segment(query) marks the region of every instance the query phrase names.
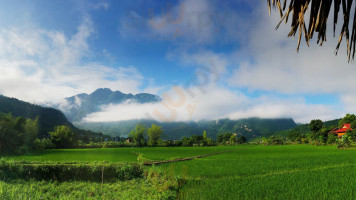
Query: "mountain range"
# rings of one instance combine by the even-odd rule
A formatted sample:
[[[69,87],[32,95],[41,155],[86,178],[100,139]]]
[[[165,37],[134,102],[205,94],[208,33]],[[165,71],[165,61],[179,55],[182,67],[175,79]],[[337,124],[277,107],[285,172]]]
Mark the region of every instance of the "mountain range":
[[[264,136],[268,136],[277,131],[294,128],[297,126],[293,119],[263,119],[255,118],[235,120],[226,119],[212,120],[204,120],[196,122],[161,122],[150,120],[132,120],[113,122],[83,122],[82,120],[89,114],[101,111],[101,106],[112,104],[119,104],[128,101],[136,102],[140,104],[157,102],[162,101],[160,97],[156,95],[145,93],[136,94],[136,95],[123,93],[119,91],[113,91],[107,88],[100,88],[89,94],[79,94],[65,99],[65,104],[56,106],[63,111],[67,118],[77,126],[81,128],[103,133],[112,136],[119,136],[126,137],[131,130],[137,123],[141,123],[147,126],[151,126],[152,123],[162,126],[165,132],[164,139],[179,139],[185,136],[201,135],[205,129],[209,137],[215,138],[220,133],[230,132],[245,136],[249,138]]]
[[[130,93],[126,94],[119,91],[113,91],[108,88],[101,88],[94,91],[93,93],[89,94],[84,93],[76,95],[71,97],[65,98],[65,104],[59,104],[54,106],[63,111],[69,121],[74,122],[80,122],[86,116],[91,113],[100,111],[101,106],[105,105],[114,104],[119,104],[128,101],[139,103],[150,103],[162,101],[160,97],[152,94],[145,93],[141,93],[134,95]]]
[[[103,133],[114,137],[118,136],[127,137],[129,132],[134,128],[137,122],[150,127],[153,123],[163,127],[164,133],[163,138],[175,140],[186,136],[197,135],[202,135],[203,131],[207,131],[207,135],[212,138],[216,138],[218,134],[229,132],[245,136],[250,139],[257,137],[268,137],[272,135],[279,136],[285,136],[294,131],[302,133],[309,133],[308,124],[297,125],[294,120],[289,118],[271,119],[252,118],[235,120],[228,119],[210,120],[204,120],[196,122],[161,122],[150,120],[133,120],[113,122],[80,122],[80,119],[93,112],[100,111],[100,106],[110,104],[118,104],[127,101],[134,101],[140,103],[145,103],[161,101],[160,97],[155,95],[144,93],[134,95],[130,94],[125,94],[118,91],[112,91],[106,88],[98,89],[90,94],[79,94],[66,99],[68,109],[58,110],[54,108],[45,107],[28,103],[14,98],[11,98],[0,95],[0,112],[9,113],[16,117],[24,117],[34,119],[38,118],[39,130],[39,136],[44,137],[48,136],[48,132],[53,130],[55,126],[66,125],[70,127],[78,134],[86,137],[86,139],[103,137]],[[337,126],[339,119],[324,122],[324,127]],[[64,106],[57,106],[60,108]]]
[[[105,122],[89,123],[85,122],[79,123],[75,123],[75,125],[81,128],[104,133],[105,135],[127,137],[128,133],[134,128],[137,123],[140,123],[146,126],[151,126],[153,123],[162,127],[164,131],[163,138],[175,140],[180,139],[183,137],[189,137],[192,135],[202,135],[203,131],[207,131],[208,136],[215,139],[217,135],[228,132],[235,133],[238,135],[244,135],[249,139],[261,136],[268,137],[278,131],[290,129],[297,127],[297,125],[293,119],[284,118],[280,119],[271,119],[249,118],[248,119],[232,120],[228,119],[212,120],[204,120],[196,122],[160,122],[149,120],[134,120],[114,122]]]

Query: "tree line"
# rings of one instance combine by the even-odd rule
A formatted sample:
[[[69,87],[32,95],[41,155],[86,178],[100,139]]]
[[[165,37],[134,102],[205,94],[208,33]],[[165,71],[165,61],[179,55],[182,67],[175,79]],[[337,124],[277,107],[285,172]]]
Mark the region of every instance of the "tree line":
[[[294,130],[290,131],[285,137],[281,137],[272,136],[268,139],[262,138],[260,142],[266,145],[276,145],[288,143],[301,144],[326,145],[337,145],[342,148],[351,146],[351,142],[356,142],[356,116],[353,114],[346,114],[346,116],[339,120],[337,125],[326,126],[321,119],[315,119],[311,120],[307,127],[309,130],[309,134],[302,131]],[[341,127],[344,124],[351,124],[351,129],[346,131],[346,135],[345,133],[340,139],[334,131]]]

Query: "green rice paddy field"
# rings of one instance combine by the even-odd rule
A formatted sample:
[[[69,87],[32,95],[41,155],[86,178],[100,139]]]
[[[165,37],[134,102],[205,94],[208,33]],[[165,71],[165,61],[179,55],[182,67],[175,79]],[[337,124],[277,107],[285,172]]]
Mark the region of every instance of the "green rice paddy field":
[[[224,153],[182,162],[177,162],[155,166],[156,170],[179,177],[183,177],[188,181],[174,194],[167,194],[158,192],[147,182],[136,180],[105,184],[81,182],[68,182],[64,183],[37,181],[0,181],[0,197],[4,198],[31,199],[125,199],[241,199],[356,199],[356,149],[338,149],[334,146],[291,145],[277,146],[241,145],[239,146],[157,148],[132,148],[98,149],[50,150],[21,156],[4,158],[8,160],[47,161],[62,161],[67,162],[71,161],[84,162],[104,161],[115,162],[137,162],[138,157],[148,160],[167,160],[219,152]]]

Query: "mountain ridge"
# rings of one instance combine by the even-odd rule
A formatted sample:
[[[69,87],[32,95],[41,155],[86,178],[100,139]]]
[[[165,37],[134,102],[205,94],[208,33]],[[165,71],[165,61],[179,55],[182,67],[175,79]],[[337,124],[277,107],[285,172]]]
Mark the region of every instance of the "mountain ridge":
[[[202,135],[203,131],[207,131],[207,135],[212,138],[216,138],[218,134],[229,132],[239,135],[243,135],[250,139],[261,136],[267,137],[274,134],[277,131],[289,129],[297,127],[297,125],[292,118],[269,119],[255,118],[249,118],[247,119],[232,120],[230,119],[208,120],[203,120],[196,122],[191,121],[183,122],[159,122],[152,120],[130,120],[115,122],[105,122],[87,123],[89,122],[74,123],[78,127],[94,131],[100,131],[103,133],[114,137],[119,136],[126,137],[129,132],[134,128],[137,123],[140,123],[146,126],[151,126],[152,123],[162,126],[165,135],[163,139],[168,139],[177,140],[183,137],[189,137],[192,135]]]
[[[83,118],[89,114],[100,111],[100,107],[103,105],[114,104],[118,104],[122,103],[126,101],[133,101],[141,104],[145,103],[149,103],[158,102],[162,100],[159,96],[147,93],[139,93],[134,95],[130,93],[126,94],[119,91],[113,91],[108,88],[99,88],[90,94],[82,93],[71,97],[65,98],[66,103],[64,104],[53,106],[60,109],[65,114],[69,121],[74,122],[80,122]]]

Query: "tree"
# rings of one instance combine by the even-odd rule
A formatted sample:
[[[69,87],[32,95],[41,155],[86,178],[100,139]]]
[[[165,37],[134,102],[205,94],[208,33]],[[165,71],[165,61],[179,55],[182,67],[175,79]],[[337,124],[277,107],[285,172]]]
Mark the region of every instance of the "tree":
[[[199,145],[203,139],[203,136],[199,135],[192,135],[190,138],[190,139],[193,143],[194,144],[198,144]]]
[[[218,134],[217,138],[217,142],[219,143],[226,144],[227,141],[229,141],[232,135],[232,133],[228,131],[229,132],[227,132],[224,134]]]
[[[184,137],[182,138],[183,144],[183,146],[192,146],[193,145],[193,141],[189,138],[188,137]]]
[[[311,120],[311,123],[310,121],[308,128],[309,126],[309,128],[313,133],[317,133],[323,126],[323,122],[319,119],[313,119],[315,120]]]
[[[217,139],[218,144],[219,143],[223,143],[225,138],[224,134],[220,134],[222,133],[218,134]]]
[[[36,118],[36,120],[27,119],[24,125],[24,145],[31,149],[35,146],[34,141],[35,141],[37,137],[39,132],[38,127],[38,118]]]
[[[356,129],[351,130],[353,131],[349,130],[348,129],[347,133],[350,137],[351,140],[355,142],[356,140]]]
[[[61,126],[59,126],[55,127],[54,131],[49,133],[49,134],[51,137],[52,142],[55,146],[57,148],[69,148],[74,147],[77,141],[77,136],[70,127],[63,125]]]
[[[355,125],[356,121],[356,116],[353,114],[346,114],[346,116],[342,119],[339,121],[339,127],[340,127],[344,124],[349,124],[353,125],[352,128],[356,128],[356,127],[354,127],[356,124]]]
[[[149,127],[148,129],[149,145],[154,146],[156,146],[161,138],[161,136],[163,132],[162,128],[160,127],[162,126],[158,126],[154,124],[152,124],[150,129]]]
[[[132,129],[129,135],[131,136],[136,145],[136,146],[141,147],[145,144],[145,138],[146,128],[145,126],[141,124],[137,124],[135,127],[135,129]]]
[[[327,144],[336,144],[338,140],[338,137],[336,135],[332,134],[330,134],[327,139]]]
[[[347,148],[351,147],[351,139],[349,135],[348,134],[344,134],[346,135],[343,135],[339,143],[338,148]]]
[[[231,145],[234,145],[236,141],[237,136],[235,134],[231,135],[231,136],[229,140],[229,144]]]
[[[203,135],[203,139],[206,140],[207,140],[207,134],[205,130],[204,129]]]
[[[276,137],[272,135],[268,140],[267,138],[267,145],[283,145],[284,143],[282,139],[280,138],[276,138]]]
[[[287,136],[290,141],[295,142],[297,142],[295,141],[301,142],[301,139],[302,135],[297,131],[293,131],[287,134],[289,135]]]
[[[338,14],[340,12],[340,6],[344,17],[341,20],[343,23],[340,33],[339,40],[335,52],[337,54],[343,37],[345,37],[347,42],[346,50],[347,48],[348,61],[350,61],[351,55],[353,60],[355,55],[356,33],[356,23],[352,21],[351,13],[354,13],[354,19],[356,15],[355,7],[352,9],[353,0],[337,0],[333,1],[329,0],[297,0],[291,0],[289,4],[288,8],[285,14],[283,13],[286,9],[287,0],[284,0],[283,4],[281,4],[281,0],[272,0],[272,6],[278,8],[281,17],[281,21],[276,28],[277,30],[284,19],[287,24],[290,14],[293,13],[292,16],[291,30],[288,36],[295,36],[299,28],[299,34],[298,38],[297,51],[299,50],[300,43],[303,32],[304,34],[306,43],[309,47],[309,42],[312,38],[314,33],[317,32],[318,36],[317,43],[321,45],[326,41],[327,20],[329,19],[329,16],[331,5],[334,4],[334,12],[333,14],[334,18],[333,25],[334,37],[335,35],[335,29],[338,19]],[[350,41],[349,26],[350,20],[353,24],[352,31]],[[305,13],[310,7],[310,16],[306,18]],[[267,0],[269,11],[270,13],[271,7],[271,0]],[[308,28],[306,26],[304,19],[309,19]]]
[[[236,141],[238,144],[243,144],[247,142],[247,138],[245,136],[241,136],[237,138]]]
[[[0,155],[16,154],[25,152],[28,150],[32,149],[34,143],[33,143],[38,133],[37,121],[33,121],[33,120],[22,117],[18,117],[16,118],[11,115],[13,114],[8,114],[0,113]]]

